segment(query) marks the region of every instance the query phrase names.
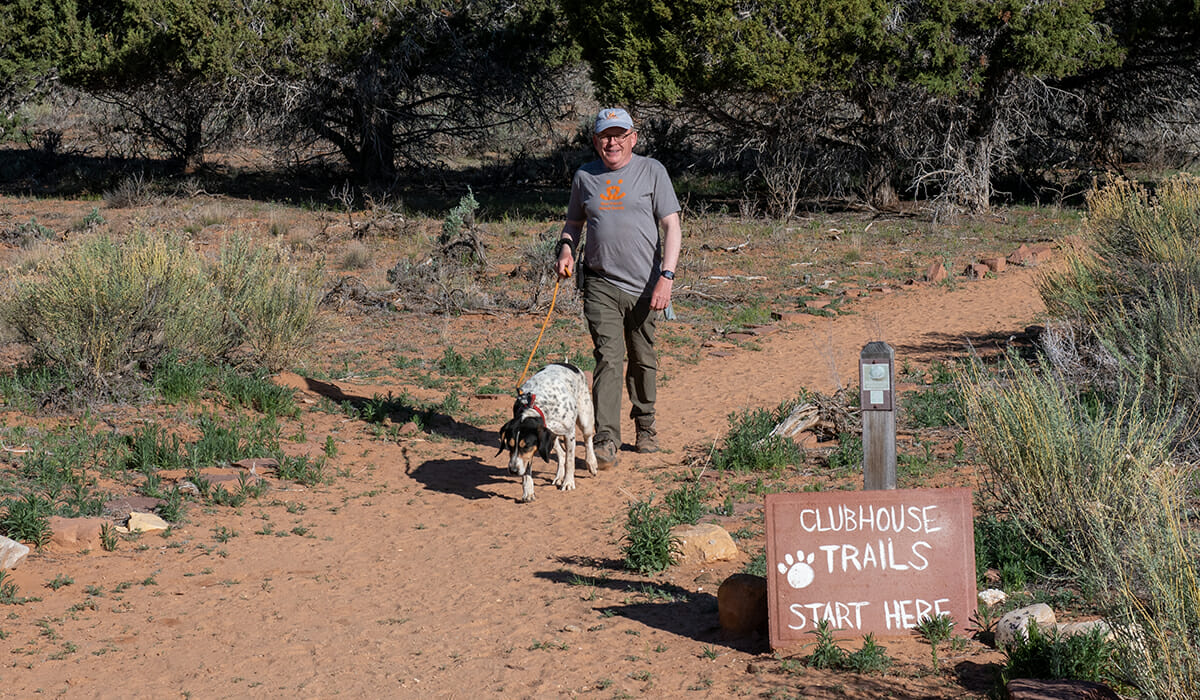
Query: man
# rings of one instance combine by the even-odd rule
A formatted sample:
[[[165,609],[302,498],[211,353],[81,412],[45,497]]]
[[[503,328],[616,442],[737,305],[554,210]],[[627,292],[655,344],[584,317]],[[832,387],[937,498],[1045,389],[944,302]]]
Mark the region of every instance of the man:
[[[658,452],[655,412],[657,359],[654,344],[656,314],[669,306],[681,245],[680,207],[666,169],[655,159],[632,154],[639,136],[628,113],[622,109],[602,109],[594,124],[593,144],[600,158],[581,167],[575,174],[565,222],[558,246],[556,270],[560,278],[568,277],[575,265],[575,255],[586,222],[585,246],[582,257],[584,313],[594,345],[595,367],[592,386],[596,421],[595,450],[599,469],[616,467],[620,445],[621,373],[628,352],[628,365],[624,375],[636,431],[635,449],[640,452]]]

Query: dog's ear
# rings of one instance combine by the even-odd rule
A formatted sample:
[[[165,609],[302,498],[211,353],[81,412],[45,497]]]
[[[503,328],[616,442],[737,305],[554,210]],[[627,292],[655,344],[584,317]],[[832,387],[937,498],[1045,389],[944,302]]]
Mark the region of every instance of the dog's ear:
[[[499,431],[500,447],[497,456],[502,453],[507,449],[512,449],[515,442],[514,436],[516,420],[514,418],[503,425]]]
[[[551,462],[551,452],[553,448],[556,437],[552,431],[544,427],[538,427],[538,454],[545,462]]]

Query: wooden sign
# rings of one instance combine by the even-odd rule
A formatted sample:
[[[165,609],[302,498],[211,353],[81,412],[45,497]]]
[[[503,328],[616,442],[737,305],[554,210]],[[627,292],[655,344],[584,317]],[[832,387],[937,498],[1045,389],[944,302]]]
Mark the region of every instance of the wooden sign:
[[[771,648],[781,649],[813,642],[812,632],[823,618],[844,636],[890,636],[905,635],[925,617],[950,615],[961,631],[976,610],[975,565],[971,490],[963,488],[773,494],[766,496],[768,609]]]

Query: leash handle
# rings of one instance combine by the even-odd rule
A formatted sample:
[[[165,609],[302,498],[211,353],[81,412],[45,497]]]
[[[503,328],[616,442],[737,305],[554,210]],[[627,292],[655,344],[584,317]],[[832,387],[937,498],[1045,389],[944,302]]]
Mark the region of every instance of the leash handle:
[[[554,308],[559,287],[562,279],[557,277],[550,307],[542,326],[537,339],[523,370],[520,378],[517,383],[517,390],[519,396],[520,389],[525,379],[530,365],[546,329]]]

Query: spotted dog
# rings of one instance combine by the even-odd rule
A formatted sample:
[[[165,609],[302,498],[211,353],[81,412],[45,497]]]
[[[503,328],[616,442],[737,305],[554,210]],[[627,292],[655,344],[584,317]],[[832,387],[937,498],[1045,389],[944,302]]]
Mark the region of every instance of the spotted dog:
[[[534,487],[532,475],[532,462],[535,453],[549,463],[552,448],[557,458],[557,470],[553,483],[563,491],[574,490],[576,425],[580,430],[586,446],[586,463],[591,474],[597,474],[597,465],[593,442],[595,431],[593,403],[584,373],[570,364],[553,362],[528,379],[521,387],[513,411],[514,417],[500,429],[501,454],[506,448],[509,452],[509,472],[523,477],[522,502],[534,501]]]

